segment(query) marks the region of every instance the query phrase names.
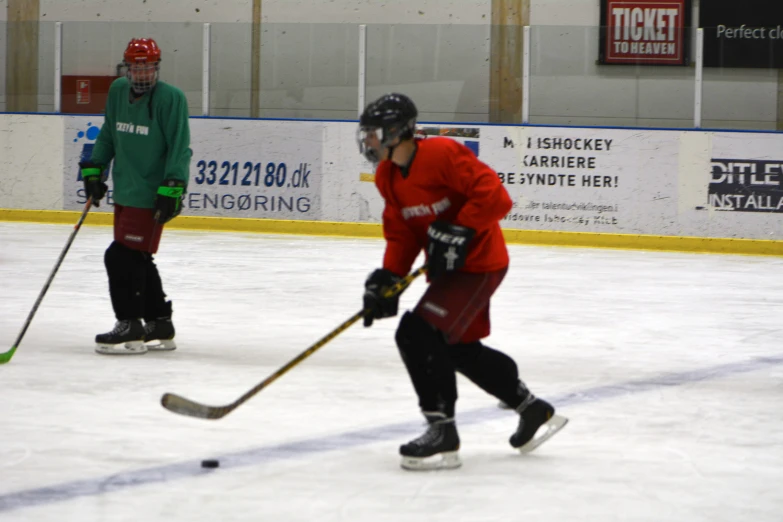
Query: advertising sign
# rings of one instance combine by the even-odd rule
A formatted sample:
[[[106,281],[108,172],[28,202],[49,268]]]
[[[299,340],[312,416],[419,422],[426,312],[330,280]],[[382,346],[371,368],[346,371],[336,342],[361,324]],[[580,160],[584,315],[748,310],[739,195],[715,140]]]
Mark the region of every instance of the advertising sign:
[[[601,0],[601,18],[599,56],[599,63],[604,64],[675,65],[689,65],[689,50],[688,39],[690,23],[691,0]]]
[[[677,197],[676,181],[666,173],[676,172],[679,143],[677,133],[644,131],[631,133],[621,130],[597,129],[532,128],[490,127],[481,129],[481,159],[496,170],[515,204],[500,226],[506,228],[617,233],[648,233],[659,229],[676,213]]]
[[[708,189],[708,208],[712,210],[733,212],[772,213],[783,213],[783,153],[771,156],[770,151],[781,150],[783,140],[776,134],[758,135],[746,140],[737,139],[737,134],[718,133],[714,136],[711,163],[711,173]]]
[[[318,220],[321,216],[321,184],[323,123],[275,121],[191,119],[191,148],[193,152],[190,168],[190,181],[183,203],[183,215],[192,215],[220,217]],[[89,159],[103,121],[102,117],[65,117],[64,178],[64,210],[79,210],[86,201],[78,164],[81,159]],[[108,182],[110,188],[106,202],[95,211],[112,211],[113,200],[112,179],[112,166]]]
[[[702,3],[699,12],[699,26],[704,29],[704,67],[762,68],[783,69],[783,2],[767,0],[745,0],[741,2],[734,0],[712,0]]]

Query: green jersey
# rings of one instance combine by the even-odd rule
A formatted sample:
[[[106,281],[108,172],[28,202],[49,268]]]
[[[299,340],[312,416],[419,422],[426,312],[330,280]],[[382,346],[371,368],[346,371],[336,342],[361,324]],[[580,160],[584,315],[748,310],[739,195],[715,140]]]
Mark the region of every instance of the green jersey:
[[[184,93],[174,86],[158,81],[153,90],[130,102],[130,82],[123,76],[112,83],[109,90],[105,112],[105,119],[92,153],[91,161],[100,165],[108,165],[113,158],[113,200],[120,205],[141,208],[153,208],[158,188],[164,180],[172,179],[181,180],[187,187],[191,157],[189,124],[187,103]]]

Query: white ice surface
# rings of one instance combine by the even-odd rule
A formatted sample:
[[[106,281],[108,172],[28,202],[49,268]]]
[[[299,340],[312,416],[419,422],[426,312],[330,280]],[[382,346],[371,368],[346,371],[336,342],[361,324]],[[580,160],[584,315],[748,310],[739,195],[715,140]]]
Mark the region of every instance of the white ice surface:
[[[400,470],[397,446],[423,431],[414,395],[393,341],[396,319],[381,321],[370,329],[355,325],[223,420],[207,421],[176,416],[159,406],[160,395],[168,391],[215,405],[231,402],[359,310],[364,278],[382,260],[383,242],[368,240],[166,231],[157,260],[169,297],[173,300],[179,350],[128,357],[99,356],[93,352],[94,335],[114,325],[102,256],[111,239],[110,228],[82,228],[11,363],[0,367],[0,521],[447,521],[731,521],[783,521],[783,260],[774,258],[511,246],[512,268],[492,304],[493,335],[486,342],[514,357],[527,384],[572,420],[566,429],[531,455],[521,456],[506,443],[516,424],[515,414],[495,408],[495,400],[461,378],[458,411],[463,468],[451,471],[416,473]],[[68,226],[0,223],[0,352],[10,349],[71,230]],[[402,298],[401,308],[411,308],[425,286],[418,280]],[[218,457],[223,465],[215,471],[201,471],[199,461]]]

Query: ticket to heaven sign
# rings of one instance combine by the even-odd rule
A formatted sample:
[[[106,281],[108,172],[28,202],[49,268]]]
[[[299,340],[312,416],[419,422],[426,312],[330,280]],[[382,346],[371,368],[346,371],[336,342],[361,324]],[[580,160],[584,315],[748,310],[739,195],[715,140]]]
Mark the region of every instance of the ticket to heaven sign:
[[[601,23],[599,53],[599,63],[604,64],[677,65],[688,65],[689,61],[688,29],[690,24],[691,0],[634,0],[601,0]]]

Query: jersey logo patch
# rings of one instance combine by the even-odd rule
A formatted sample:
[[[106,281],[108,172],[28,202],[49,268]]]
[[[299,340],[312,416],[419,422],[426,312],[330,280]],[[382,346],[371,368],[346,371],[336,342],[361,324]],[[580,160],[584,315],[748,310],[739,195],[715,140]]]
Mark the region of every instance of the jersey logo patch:
[[[448,209],[452,205],[448,197],[444,197],[443,199],[430,205],[424,204],[402,208],[401,211],[402,215],[405,220],[418,217],[423,217],[433,215],[437,215]]]
[[[145,135],[145,136],[149,134],[149,127],[141,125],[136,125],[132,123],[116,122],[116,130],[119,132],[141,135]]]

